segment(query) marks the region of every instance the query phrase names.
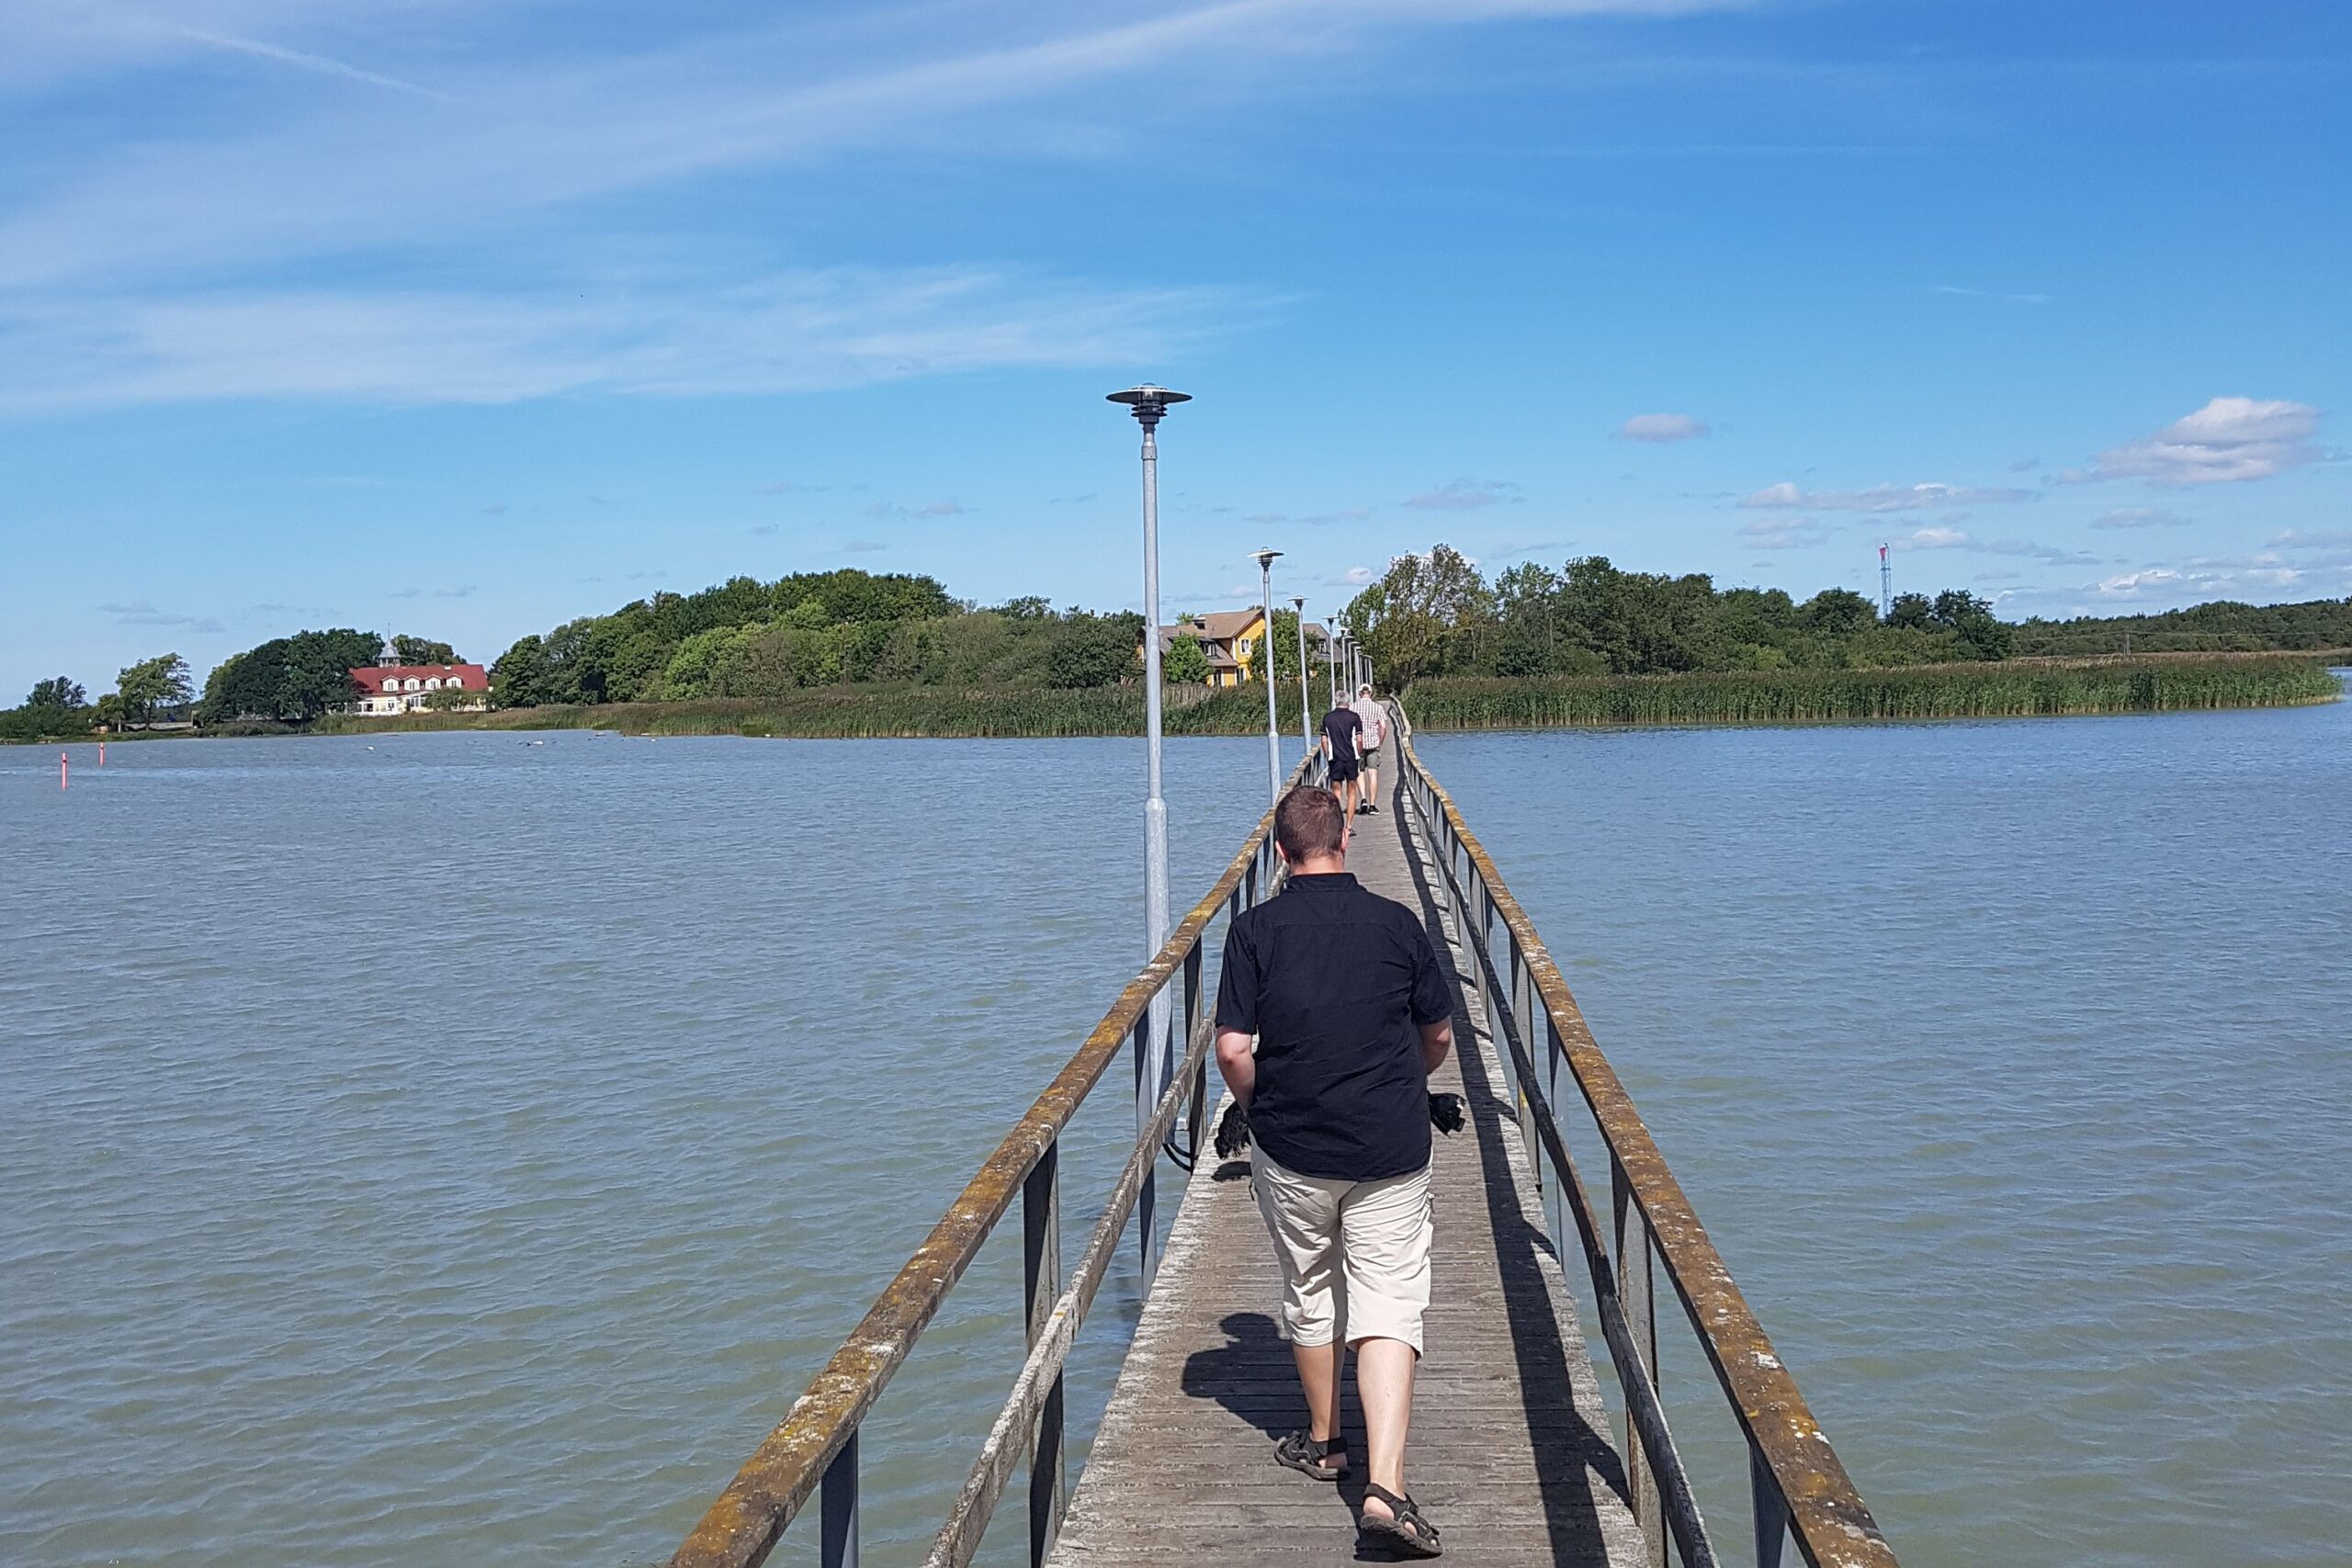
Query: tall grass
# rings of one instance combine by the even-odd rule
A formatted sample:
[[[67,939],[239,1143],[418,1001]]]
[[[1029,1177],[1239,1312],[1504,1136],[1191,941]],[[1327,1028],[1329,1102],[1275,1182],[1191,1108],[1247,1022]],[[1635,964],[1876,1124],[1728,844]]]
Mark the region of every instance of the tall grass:
[[[320,722],[321,730],[337,733],[458,729],[534,729],[603,728],[654,736],[732,735],[821,739],[922,738],[985,738],[1142,735],[1145,716],[1144,691],[1133,686],[1082,689],[888,687],[861,685],[811,689],[774,699],[710,699],[689,702],[541,707],[478,714],[421,714],[389,719],[334,715]],[[1266,722],[1263,687],[1249,686],[1213,692],[1205,688],[1171,688],[1163,710],[1163,728],[1170,735],[1262,735]],[[1280,723],[1285,738],[1301,734],[1295,683],[1281,694]]]
[[[2310,656],[2261,655],[2059,661],[2030,660],[1854,670],[1797,670],[1620,678],[1432,679],[1414,683],[1406,704],[1416,726],[1430,728],[1521,728],[1618,725],[1745,724],[2106,714],[2296,705],[2340,698],[2343,684]]]

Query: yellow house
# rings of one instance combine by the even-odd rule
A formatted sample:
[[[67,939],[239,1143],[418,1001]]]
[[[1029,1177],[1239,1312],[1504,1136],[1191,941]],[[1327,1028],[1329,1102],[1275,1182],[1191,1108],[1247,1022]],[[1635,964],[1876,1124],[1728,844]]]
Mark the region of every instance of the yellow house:
[[[1210,664],[1208,683],[1213,687],[1233,687],[1257,680],[1266,644],[1266,618],[1261,608],[1201,615],[1160,628],[1160,647],[1163,656],[1179,636],[1191,636],[1200,642]]]

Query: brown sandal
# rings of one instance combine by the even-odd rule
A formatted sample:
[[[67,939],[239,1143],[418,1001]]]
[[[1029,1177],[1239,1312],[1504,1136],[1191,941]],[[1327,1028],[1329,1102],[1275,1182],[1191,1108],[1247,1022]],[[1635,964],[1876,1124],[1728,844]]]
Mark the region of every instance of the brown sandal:
[[[1394,1510],[1393,1519],[1361,1512],[1357,1520],[1360,1541],[1374,1541],[1416,1558],[1434,1558],[1442,1554],[1438,1529],[1420,1513],[1409,1495],[1401,1496],[1369,1482],[1363,1487],[1367,1496],[1379,1499]]]
[[[1276,1443],[1275,1456],[1279,1463],[1321,1480],[1335,1481],[1342,1477],[1347,1455],[1344,1438],[1337,1436],[1328,1440],[1317,1440],[1304,1428],[1289,1434]],[[1341,1466],[1334,1466],[1325,1461],[1333,1459],[1340,1461]]]

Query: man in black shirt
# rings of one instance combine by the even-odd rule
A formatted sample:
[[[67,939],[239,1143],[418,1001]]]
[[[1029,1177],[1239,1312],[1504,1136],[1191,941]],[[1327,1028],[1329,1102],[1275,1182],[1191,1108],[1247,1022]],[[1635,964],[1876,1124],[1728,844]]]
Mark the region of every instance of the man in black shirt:
[[[1351,707],[1343,705],[1331,708],[1321,722],[1321,746],[1329,763],[1328,787],[1342,800],[1349,820],[1356,815],[1359,802],[1359,761],[1357,747],[1363,728],[1362,717]]]
[[[1419,919],[1401,905],[1363,889],[1343,864],[1350,815],[1330,791],[1305,786],[1284,795],[1274,817],[1277,849],[1291,875],[1282,895],[1235,918],[1227,939],[1216,1018],[1218,1066],[1251,1126],[1252,1187],[1285,1275],[1280,1327],[1292,1346],[1310,1422],[1277,1445],[1278,1461],[1312,1475],[1336,1479],[1348,1462],[1338,1427],[1340,1344],[1353,1347],[1370,1452],[1361,1533],[1419,1556],[1438,1555],[1437,1532],[1405,1494],[1403,1455],[1430,1279],[1429,1077],[1451,1050],[1452,992]]]

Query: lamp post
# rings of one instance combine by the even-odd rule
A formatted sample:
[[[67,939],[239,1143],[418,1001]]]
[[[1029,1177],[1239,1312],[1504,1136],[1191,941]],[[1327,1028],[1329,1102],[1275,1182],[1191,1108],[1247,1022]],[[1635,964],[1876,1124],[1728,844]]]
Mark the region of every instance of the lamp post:
[[[1142,429],[1141,458],[1143,510],[1144,638],[1148,795],[1145,804],[1147,958],[1156,956],[1167,941],[1170,928],[1166,807],[1162,793],[1162,706],[1157,518],[1157,425],[1171,405],[1191,400],[1189,395],[1148,383],[1107,395],[1108,400],[1127,405]],[[1168,1053],[1170,999],[1165,987],[1151,1001],[1148,1020],[1149,1060],[1138,1062],[1138,1122],[1147,1124],[1171,1069]],[[1143,1223],[1146,1278],[1152,1272],[1153,1245],[1148,1213]]]
[[[1327,671],[1332,706],[1337,707],[1338,685],[1338,662],[1340,656],[1338,634],[1331,619],[1327,616],[1323,623],[1326,635]]]
[[[1260,667],[1267,698],[1270,805],[1279,806],[1283,782],[1273,664],[1273,603],[1271,588],[1271,562],[1283,552],[1262,547],[1252,555],[1261,570],[1261,605],[1264,617],[1264,629],[1260,650]]]
[[[1309,690],[1309,668],[1307,663],[1303,611],[1305,597],[1294,595],[1292,599],[1296,623],[1298,659],[1300,669],[1303,740],[1311,753],[1315,745]]]

